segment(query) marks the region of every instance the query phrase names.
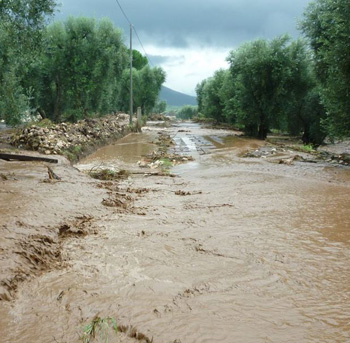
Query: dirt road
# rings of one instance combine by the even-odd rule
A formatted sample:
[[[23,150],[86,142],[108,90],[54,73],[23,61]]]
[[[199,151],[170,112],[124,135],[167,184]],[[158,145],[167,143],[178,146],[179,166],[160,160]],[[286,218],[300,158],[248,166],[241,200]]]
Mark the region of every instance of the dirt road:
[[[323,164],[296,162],[292,165],[274,163],[267,158],[241,158],[242,152],[262,146],[260,141],[243,139],[221,130],[203,130],[194,124],[167,129],[176,141],[175,151],[192,155],[197,160],[174,167],[172,171],[177,177],[146,177],[135,175],[119,182],[94,181],[61,162],[55,170],[64,181],[55,183],[42,183],[43,165],[15,171],[16,181],[3,181],[1,196],[6,195],[7,202],[1,204],[3,253],[10,251],[12,229],[33,230],[33,234],[42,235],[47,228],[59,236],[56,241],[61,253],[33,277],[19,283],[11,301],[0,301],[0,342],[80,342],[85,326],[92,322],[98,327],[99,319],[114,318],[119,326],[118,334],[111,331],[112,324],[105,330],[110,342],[199,343],[209,342],[242,343],[278,342],[305,343],[317,342],[342,343],[350,341],[350,167],[334,167]],[[118,161],[110,151],[102,150],[80,164],[79,169],[90,168],[94,163],[135,168],[138,155],[131,152],[134,139],[142,152],[152,150],[155,131],[146,129],[143,136],[126,138],[120,143],[131,148],[125,156],[115,147],[119,154]],[[92,342],[105,341],[104,332],[97,332],[96,337],[84,336]],[[1,164],[2,173],[8,167]],[[15,262],[8,269],[17,267]]]

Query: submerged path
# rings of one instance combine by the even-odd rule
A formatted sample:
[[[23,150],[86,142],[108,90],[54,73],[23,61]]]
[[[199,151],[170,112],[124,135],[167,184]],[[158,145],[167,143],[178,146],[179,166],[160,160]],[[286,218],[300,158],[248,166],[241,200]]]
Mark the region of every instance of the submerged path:
[[[81,197],[76,200],[89,206],[96,199],[96,208],[88,222],[90,231],[95,233],[80,238],[70,237],[63,242],[64,265],[21,285],[14,303],[2,302],[0,326],[3,333],[0,342],[78,342],[84,326],[97,318],[114,318],[120,327],[118,335],[108,330],[109,342],[200,343],[208,342],[243,343],[277,342],[302,343],[320,342],[343,343],[350,340],[350,198],[349,169],[328,167],[321,164],[297,163],[290,165],[271,163],[265,159],[241,158],[241,154],[248,149],[258,149],[262,142],[237,137],[228,131],[203,129],[196,125],[185,124],[167,129],[177,143],[173,151],[194,156],[196,160],[173,168],[176,178],[134,176],[118,183],[96,181],[82,184]],[[134,168],[139,154],[131,152],[134,143],[142,153],[150,152],[156,131],[152,128],[141,136],[131,136],[83,161],[80,167],[104,164]],[[106,207],[101,204],[101,193],[96,193],[96,186],[110,199],[122,199],[125,206]],[[128,154],[120,153],[120,145],[129,146]],[[119,161],[113,157],[113,151],[119,151]],[[104,341],[100,336],[90,342]],[[88,196],[90,188],[95,190]]]

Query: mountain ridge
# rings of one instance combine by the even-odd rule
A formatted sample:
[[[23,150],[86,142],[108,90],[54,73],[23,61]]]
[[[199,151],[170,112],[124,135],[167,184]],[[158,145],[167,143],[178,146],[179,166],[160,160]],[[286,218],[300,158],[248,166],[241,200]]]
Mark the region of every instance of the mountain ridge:
[[[176,91],[164,86],[162,86],[159,96],[159,100],[166,101],[168,106],[178,106],[191,105],[195,106],[197,105],[197,101],[196,97],[192,96]]]

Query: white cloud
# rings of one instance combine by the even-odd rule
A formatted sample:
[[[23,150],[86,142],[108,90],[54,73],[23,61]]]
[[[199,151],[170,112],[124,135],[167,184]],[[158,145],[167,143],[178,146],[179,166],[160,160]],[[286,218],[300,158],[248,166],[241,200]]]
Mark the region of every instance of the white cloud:
[[[149,55],[153,55],[166,57],[170,57],[160,64],[167,74],[167,79],[165,85],[170,88],[190,95],[195,95],[195,86],[204,79],[213,75],[215,71],[221,68],[228,69],[228,64],[226,61],[226,57],[228,56],[230,49],[210,48],[207,47],[177,48],[170,47],[166,48],[155,46],[144,46]]]

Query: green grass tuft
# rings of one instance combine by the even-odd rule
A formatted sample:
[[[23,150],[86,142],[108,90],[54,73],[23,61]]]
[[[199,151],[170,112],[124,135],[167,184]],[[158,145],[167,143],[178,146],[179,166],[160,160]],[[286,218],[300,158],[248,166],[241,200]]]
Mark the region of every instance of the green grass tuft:
[[[300,148],[304,151],[309,153],[314,151],[314,149],[313,145],[309,144],[306,144],[304,145]]]
[[[103,342],[108,343],[109,333],[111,330],[118,334],[118,329],[116,320],[111,317],[107,317],[103,318],[96,316],[91,322],[83,327],[83,334],[81,338],[84,343],[89,343],[93,341],[96,337],[103,341]]]

